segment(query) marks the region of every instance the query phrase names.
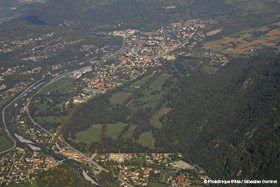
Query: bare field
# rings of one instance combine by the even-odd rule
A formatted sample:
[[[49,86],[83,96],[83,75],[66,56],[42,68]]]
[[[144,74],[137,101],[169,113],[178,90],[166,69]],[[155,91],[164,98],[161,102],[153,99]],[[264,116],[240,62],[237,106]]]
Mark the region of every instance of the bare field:
[[[218,50],[222,52],[222,53],[231,54],[240,54],[253,49],[258,49],[262,47],[271,47],[276,46],[278,40],[280,40],[280,32],[279,28],[274,29],[272,30],[268,30],[271,29],[267,26],[258,29],[254,29],[246,30],[240,33],[239,37],[225,37],[222,39],[210,42],[205,43],[203,44],[203,48],[207,49]],[[257,32],[268,32],[261,37],[257,37],[253,34]],[[280,26],[280,21],[279,23],[273,24],[275,26]]]

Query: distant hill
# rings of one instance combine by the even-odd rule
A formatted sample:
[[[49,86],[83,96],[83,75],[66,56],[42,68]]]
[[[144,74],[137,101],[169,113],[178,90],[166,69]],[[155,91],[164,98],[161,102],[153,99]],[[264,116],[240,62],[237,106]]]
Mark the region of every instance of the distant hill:
[[[47,2],[47,0],[0,0],[0,23],[2,23],[12,19],[28,13],[30,11],[35,9],[39,7],[42,3]]]
[[[111,28],[118,25],[127,28],[134,28],[153,29],[162,24],[174,22],[184,19],[203,18],[212,18],[239,25],[240,26],[252,26],[264,23],[276,21],[279,17],[280,2],[273,0],[252,0],[248,1],[238,0],[232,1],[234,0],[194,0],[182,1],[168,0],[166,1],[150,0],[75,0],[49,0],[48,2],[29,15],[38,17],[48,24],[60,24],[66,21],[72,21],[75,26],[92,28],[98,26],[102,28]],[[170,6],[176,7],[171,9],[165,8]]]

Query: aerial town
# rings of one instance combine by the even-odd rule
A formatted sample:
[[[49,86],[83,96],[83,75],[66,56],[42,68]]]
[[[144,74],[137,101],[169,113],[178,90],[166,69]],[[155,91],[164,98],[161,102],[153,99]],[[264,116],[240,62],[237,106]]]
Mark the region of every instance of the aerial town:
[[[194,184],[203,184],[203,180],[209,178],[202,167],[195,165],[191,165],[182,160],[183,155],[170,153],[134,154],[119,153],[95,154],[81,153],[63,140],[59,133],[60,128],[47,130],[35,121],[34,121],[29,112],[29,105],[33,97],[43,89],[45,83],[49,81],[43,78],[48,76],[51,80],[48,84],[52,83],[64,77],[79,79],[85,74],[90,73],[90,77],[82,78],[84,88],[72,98],[73,104],[79,104],[84,102],[98,94],[104,93],[109,89],[113,89],[122,86],[122,82],[134,80],[141,76],[151,67],[162,66],[161,58],[174,59],[176,55],[191,55],[189,50],[180,50],[184,48],[191,48],[208,36],[218,33],[220,30],[205,33],[213,21],[191,20],[184,23],[179,22],[152,32],[145,32],[134,30],[116,31],[108,33],[97,33],[113,37],[122,37],[124,45],[119,51],[111,52],[108,45],[100,49],[87,45],[82,47],[80,51],[86,51],[84,57],[88,58],[89,65],[75,70],[67,71],[62,64],[53,65],[51,70],[39,81],[35,83],[32,77],[38,75],[42,70],[41,65],[20,73],[31,76],[27,81],[20,82],[12,87],[5,86],[5,79],[21,71],[22,67],[18,66],[7,69],[2,68],[0,87],[1,91],[1,98],[17,96],[15,102],[11,102],[7,107],[15,106],[16,115],[10,120],[15,122],[16,133],[9,135],[28,147],[23,149],[14,142],[14,146],[1,154],[1,176],[0,184],[25,183],[34,181],[36,174],[43,170],[47,171],[60,165],[67,159],[87,165],[91,168],[91,174],[97,174],[111,170],[115,172],[122,186],[147,186],[151,177],[159,178],[159,182],[170,185],[187,186]],[[7,53],[35,41],[44,41],[51,40],[45,46],[37,46],[31,49],[33,55],[22,59],[35,61],[50,58],[50,49],[55,56],[56,51],[84,40],[62,41],[59,37],[55,39],[55,46],[51,45],[55,33],[48,33],[36,38],[31,38],[21,41],[1,42],[0,53]],[[229,62],[227,58],[217,52],[201,53],[201,57],[210,57],[209,63],[218,63],[222,66]],[[99,53],[104,54],[100,59],[93,59],[91,55]],[[88,171],[82,173],[88,178]],[[11,125],[4,121],[6,128]],[[39,50],[42,47],[46,50]],[[81,65],[86,64],[81,61]]]

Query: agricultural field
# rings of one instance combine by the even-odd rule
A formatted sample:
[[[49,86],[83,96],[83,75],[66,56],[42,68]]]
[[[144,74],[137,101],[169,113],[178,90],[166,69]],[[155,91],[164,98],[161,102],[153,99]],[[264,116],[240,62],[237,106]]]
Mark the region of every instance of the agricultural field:
[[[150,120],[151,125],[156,128],[161,128],[162,126],[162,124],[159,119],[161,119],[159,118],[171,111],[171,108],[162,107]]]
[[[67,91],[72,91],[74,87],[73,84],[73,79],[69,78],[63,78],[45,87],[41,92],[42,93],[49,93],[55,91],[64,91],[69,92]]]
[[[220,51],[225,54],[242,54],[249,51],[262,48],[263,47],[275,47],[280,41],[280,32],[279,28],[276,28],[272,29],[267,26],[266,27],[262,27],[258,29],[252,30],[247,30],[225,37],[222,39],[205,43],[203,44],[203,48],[206,49],[210,49],[216,51]],[[280,27],[280,22],[278,23],[271,25],[273,26]]]
[[[13,145],[11,141],[5,137],[4,136],[0,136],[0,143],[1,141],[0,148],[0,152],[4,151],[12,147]]]
[[[88,145],[92,144],[92,143],[100,141],[102,134],[102,129],[103,125],[101,124],[96,124],[98,125],[94,125],[88,129],[87,130],[76,133],[76,137],[74,141],[76,143],[80,143],[80,142],[84,143]]]
[[[123,129],[123,128],[127,126],[127,124],[120,122],[119,122],[115,124],[107,124],[106,136],[110,137],[115,140],[116,139],[118,138],[121,133]]]
[[[142,145],[151,149],[154,149],[155,147],[155,140],[153,136],[152,131],[148,131],[143,133],[142,133],[137,141],[139,143]]]
[[[126,99],[133,94],[128,92],[124,92],[120,91],[122,92],[118,92],[112,95],[112,97],[110,99],[110,104],[114,105],[119,104],[123,104]]]
[[[127,138],[132,137],[134,131],[136,127],[136,125],[130,125],[129,129],[124,133],[123,138]]]

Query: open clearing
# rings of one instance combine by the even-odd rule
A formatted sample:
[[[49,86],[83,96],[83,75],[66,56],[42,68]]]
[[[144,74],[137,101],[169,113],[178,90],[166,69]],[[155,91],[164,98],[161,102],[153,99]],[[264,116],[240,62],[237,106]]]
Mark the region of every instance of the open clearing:
[[[115,124],[107,124],[106,136],[111,137],[113,139],[117,139],[121,133],[123,129],[123,128],[127,126],[127,124],[120,122],[119,122]]]
[[[0,136],[0,143],[1,141],[0,148],[0,152],[4,151],[12,147],[13,146],[12,142],[5,137],[4,136]]]
[[[148,131],[143,133],[142,133],[137,141],[139,143],[142,145],[151,149],[154,149],[155,147],[154,142],[155,144],[155,140],[152,134],[152,131]]]
[[[130,96],[132,95],[132,93],[126,92],[118,92],[114,94],[113,94],[111,98],[110,99],[110,104],[114,104],[112,105],[119,104],[123,104],[126,99]]]
[[[153,126],[156,128],[161,128],[162,126],[162,124],[159,119],[161,119],[159,118],[171,111],[171,108],[162,107],[150,120],[150,122],[152,125]]]
[[[219,68],[208,66],[203,66],[202,69],[202,71],[206,72],[210,74],[215,74],[218,70]]]
[[[132,87],[141,86],[145,84],[151,77],[149,74],[148,76],[146,76],[139,80],[135,82],[131,85]]]
[[[165,82],[170,76],[171,75],[167,74],[164,73],[162,74],[158,77],[150,84],[149,88],[157,90],[161,90],[162,88],[162,86]]]
[[[144,96],[140,98],[139,97],[139,101],[143,103],[144,104],[144,108],[148,108],[150,107],[155,108],[159,102],[163,95],[163,93],[161,92],[154,94],[152,90],[146,90],[142,93],[144,93]]]
[[[45,87],[41,92],[42,93],[47,93],[55,91],[69,91],[73,90],[73,85],[72,81],[74,81],[70,78],[63,78]]]
[[[136,125],[130,125],[129,129],[124,133],[123,138],[127,138],[132,137],[134,131],[136,127]]]
[[[94,125],[88,129],[84,131],[78,132],[74,141],[75,142],[77,143],[82,142],[88,145],[90,145],[92,143],[100,141],[102,134],[102,129],[103,125],[101,124],[96,124],[98,125]]]

